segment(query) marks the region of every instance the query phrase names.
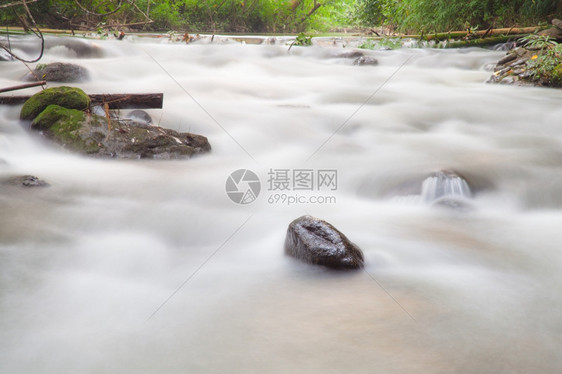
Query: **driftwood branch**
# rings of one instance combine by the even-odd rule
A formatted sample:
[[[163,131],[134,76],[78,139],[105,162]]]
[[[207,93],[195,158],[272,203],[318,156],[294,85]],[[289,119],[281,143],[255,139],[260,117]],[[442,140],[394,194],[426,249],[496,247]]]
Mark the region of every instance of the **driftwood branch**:
[[[45,85],[48,82],[44,81],[38,81],[40,82],[36,82],[9,87],[0,89],[0,93],[13,91],[17,90],[24,89],[32,87],[41,86]]]
[[[107,104],[109,109],[161,109],[163,106],[163,93],[146,93],[144,94],[99,94],[87,95],[90,97],[92,106],[103,106]],[[0,105],[21,105],[32,96],[0,96]]]

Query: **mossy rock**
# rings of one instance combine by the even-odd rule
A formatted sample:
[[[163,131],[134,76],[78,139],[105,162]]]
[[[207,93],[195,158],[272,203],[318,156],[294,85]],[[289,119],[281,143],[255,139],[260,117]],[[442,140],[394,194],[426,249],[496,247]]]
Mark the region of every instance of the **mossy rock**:
[[[74,130],[79,128],[85,119],[85,115],[82,111],[74,109],[69,109],[56,105],[49,105],[34,119],[31,125],[34,130],[45,130],[49,129],[60,121],[61,123],[65,123],[67,127],[72,127]]]
[[[34,95],[24,103],[20,113],[20,118],[23,120],[33,120],[50,105],[54,104],[64,108],[80,110],[84,110],[88,108],[90,104],[90,98],[81,89],[77,88],[63,86],[61,87],[48,88]]]
[[[42,130],[48,138],[52,139],[57,143],[68,149],[81,153],[89,154],[98,152],[101,146],[99,142],[100,139],[95,139],[90,136],[91,127],[84,112],[74,109],[70,109],[64,108],[58,105],[50,105],[36,117],[32,123],[32,128],[36,130]]]

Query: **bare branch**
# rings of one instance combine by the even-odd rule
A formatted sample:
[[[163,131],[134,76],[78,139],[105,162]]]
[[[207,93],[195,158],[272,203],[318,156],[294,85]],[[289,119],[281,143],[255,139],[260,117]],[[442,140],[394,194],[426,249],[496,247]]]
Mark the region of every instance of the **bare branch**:
[[[25,2],[23,1],[18,1],[20,2],[16,2],[0,5],[0,9],[3,8],[11,7],[13,6],[24,5]],[[33,3],[39,1],[37,0],[27,0],[27,3]]]
[[[26,60],[20,57],[13,53],[10,49],[5,47],[1,45],[0,46],[3,49],[14,58],[25,63],[31,63],[39,61],[42,57],[44,52],[45,42],[44,38],[42,33],[38,27],[27,5],[27,0],[22,0],[21,4],[23,5],[29,18],[33,24],[35,29],[33,32],[37,37],[41,39],[41,48],[39,56],[35,59],[31,60]]]

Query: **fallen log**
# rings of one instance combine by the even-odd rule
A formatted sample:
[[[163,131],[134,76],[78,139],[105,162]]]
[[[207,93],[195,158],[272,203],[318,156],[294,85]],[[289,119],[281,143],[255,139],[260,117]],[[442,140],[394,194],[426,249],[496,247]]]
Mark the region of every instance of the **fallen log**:
[[[542,26],[533,26],[535,27],[491,29],[476,31],[454,31],[438,33],[418,35],[403,35],[402,38],[407,38],[428,40],[435,40],[437,41],[442,40],[457,39],[469,36],[475,37],[484,37],[508,35],[526,34],[530,34],[545,28]]]
[[[104,103],[108,105],[109,109],[161,109],[163,106],[163,93],[146,93],[142,94],[97,94],[87,95],[90,97],[92,106],[104,106]],[[32,96],[0,96],[0,105],[21,105]]]
[[[108,104],[109,109],[161,109],[163,106],[163,93],[146,93],[144,94],[98,94],[88,95],[92,101],[91,105],[101,105]]]
[[[475,39],[467,40],[448,41],[442,48],[453,48],[476,47],[480,47],[495,44],[503,43],[511,41],[515,41],[520,38],[529,34],[514,34],[510,35],[506,35]]]

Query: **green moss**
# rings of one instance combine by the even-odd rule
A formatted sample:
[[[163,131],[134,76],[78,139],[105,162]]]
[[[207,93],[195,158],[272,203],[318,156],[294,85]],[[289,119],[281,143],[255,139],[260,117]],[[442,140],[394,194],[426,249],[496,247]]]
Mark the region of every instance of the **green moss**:
[[[551,77],[551,83],[556,86],[562,86],[562,63],[558,65],[553,69]]]
[[[86,115],[81,110],[70,109],[64,108],[58,105],[49,105],[46,109],[39,114],[32,123],[32,128],[38,130],[43,130],[47,136],[59,144],[69,149],[82,153],[95,153],[99,151],[100,147],[99,142],[96,138],[103,138],[103,134],[95,133],[93,138],[88,136],[89,132],[88,128]]]
[[[72,109],[83,110],[88,108],[90,103],[90,99],[80,88],[66,87],[60,87],[48,88],[34,95],[24,103],[20,113],[20,118],[23,120],[33,120],[50,105],[54,104],[65,108]]]
[[[79,110],[65,108],[58,105],[49,105],[34,119],[31,125],[33,129],[40,130],[45,130],[55,126],[60,127],[62,123],[69,130],[77,130],[85,120],[85,113]]]

